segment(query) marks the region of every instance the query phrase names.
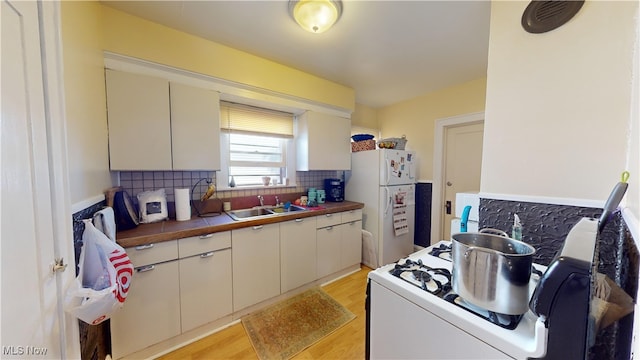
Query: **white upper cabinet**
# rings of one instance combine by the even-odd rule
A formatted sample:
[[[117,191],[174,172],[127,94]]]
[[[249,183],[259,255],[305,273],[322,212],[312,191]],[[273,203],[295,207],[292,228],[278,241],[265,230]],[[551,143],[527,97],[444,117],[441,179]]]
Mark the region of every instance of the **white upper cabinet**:
[[[351,157],[350,133],[351,129],[350,119],[311,111],[308,111],[297,117],[295,128],[295,133],[297,157],[297,171],[322,170],[349,170]]]
[[[114,170],[172,170],[170,113],[169,100],[169,82],[164,79],[141,75],[110,70],[106,69],[106,79],[110,168]]]
[[[171,124],[173,170],[220,170],[220,147],[219,143],[220,125],[220,117],[219,94],[214,91],[171,82],[170,87]]]
[[[220,154],[219,139],[220,129],[219,94],[214,91],[171,82],[166,79],[106,69],[110,165],[111,170],[220,170]]]

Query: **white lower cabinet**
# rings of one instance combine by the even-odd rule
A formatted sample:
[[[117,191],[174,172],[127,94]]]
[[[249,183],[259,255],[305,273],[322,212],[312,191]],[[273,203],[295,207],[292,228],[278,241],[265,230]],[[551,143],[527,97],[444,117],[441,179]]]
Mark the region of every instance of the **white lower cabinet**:
[[[237,311],[244,308],[280,294],[280,250],[279,223],[264,225],[232,230],[233,301],[233,310]]]
[[[360,264],[362,259],[362,221],[358,220],[343,224],[340,225],[342,234],[342,240],[340,250],[340,258],[341,268],[345,268],[355,264]]]
[[[318,278],[329,275],[353,265],[360,264],[361,260],[362,232],[362,214],[361,210],[353,210],[340,213],[329,214],[317,216],[317,274]]]
[[[112,357],[116,359],[129,355],[203,325],[341,270],[361,262],[361,209],[269,224],[127,248],[127,253],[135,268],[129,292],[123,308],[115,313],[111,320]]]
[[[283,293],[313,281],[317,279],[316,260],[316,222],[314,217],[308,217],[280,223],[280,259],[281,281],[281,292]]]
[[[232,277],[231,254],[231,232],[223,232],[203,236],[180,239],[179,244],[180,259],[179,263],[181,330],[185,332],[215,320],[232,313]]]
[[[231,232],[223,232],[127,248],[126,251],[135,267],[130,289],[123,308],[115,313],[111,320],[112,358],[117,359],[131,354],[232,313]]]
[[[335,225],[317,229],[317,273],[318,279],[340,270],[340,254],[341,232],[339,225]]]
[[[129,291],[123,308],[116,312],[111,320],[112,357],[116,359],[132,353],[164,340],[180,334],[180,294],[177,243],[176,240],[160,244],[156,247],[142,247],[126,249],[135,267]],[[146,257],[156,260],[156,263],[140,263],[138,259]],[[145,255],[138,256],[140,252]]]

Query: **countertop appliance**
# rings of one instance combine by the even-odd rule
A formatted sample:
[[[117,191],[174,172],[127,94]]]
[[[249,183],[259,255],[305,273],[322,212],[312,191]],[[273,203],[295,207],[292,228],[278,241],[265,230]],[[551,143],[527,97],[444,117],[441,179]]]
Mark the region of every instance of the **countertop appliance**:
[[[344,186],[344,182],[340,179],[334,179],[330,178],[330,179],[324,179],[325,200],[331,202],[340,202],[344,201],[344,195],[345,191]]]
[[[380,265],[394,262],[408,255],[413,252],[415,221],[415,185],[416,179],[415,160],[415,152],[389,149],[379,149],[352,153],[351,166],[351,171],[346,173],[346,200],[364,203],[363,214],[363,229],[372,234],[375,257],[376,263],[364,263],[370,267],[375,268]]]
[[[561,252],[548,268],[534,263],[529,284],[529,311],[522,315],[507,315],[491,312],[468,303],[454,292],[450,283],[452,265],[449,241],[443,241],[410,255],[394,264],[386,265],[370,273],[366,299],[367,317],[367,358],[424,359],[458,358],[491,359],[584,359],[594,335],[590,318],[590,304],[593,292],[593,273],[598,265],[593,253],[597,253],[597,220],[584,218],[573,227],[566,238]]]

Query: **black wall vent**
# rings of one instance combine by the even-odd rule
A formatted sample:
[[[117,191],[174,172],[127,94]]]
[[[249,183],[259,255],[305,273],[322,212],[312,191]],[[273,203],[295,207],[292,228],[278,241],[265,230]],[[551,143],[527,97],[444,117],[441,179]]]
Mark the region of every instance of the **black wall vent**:
[[[528,5],[523,14],[521,22],[524,29],[530,33],[544,33],[555,29],[561,26],[570,20],[580,9],[584,3],[584,0],[570,1],[561,0],[547,1],[534,0]]]

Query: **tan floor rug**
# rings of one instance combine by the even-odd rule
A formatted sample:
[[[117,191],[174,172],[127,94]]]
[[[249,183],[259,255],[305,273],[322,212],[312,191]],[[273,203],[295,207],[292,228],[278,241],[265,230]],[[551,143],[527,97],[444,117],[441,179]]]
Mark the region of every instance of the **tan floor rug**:
[[[313,288],[302,293],[242,318],[242,323],[259,358],[263,360],[280,359],[289,359],[300,352],[354,319],[356,316],[319,288]]]

